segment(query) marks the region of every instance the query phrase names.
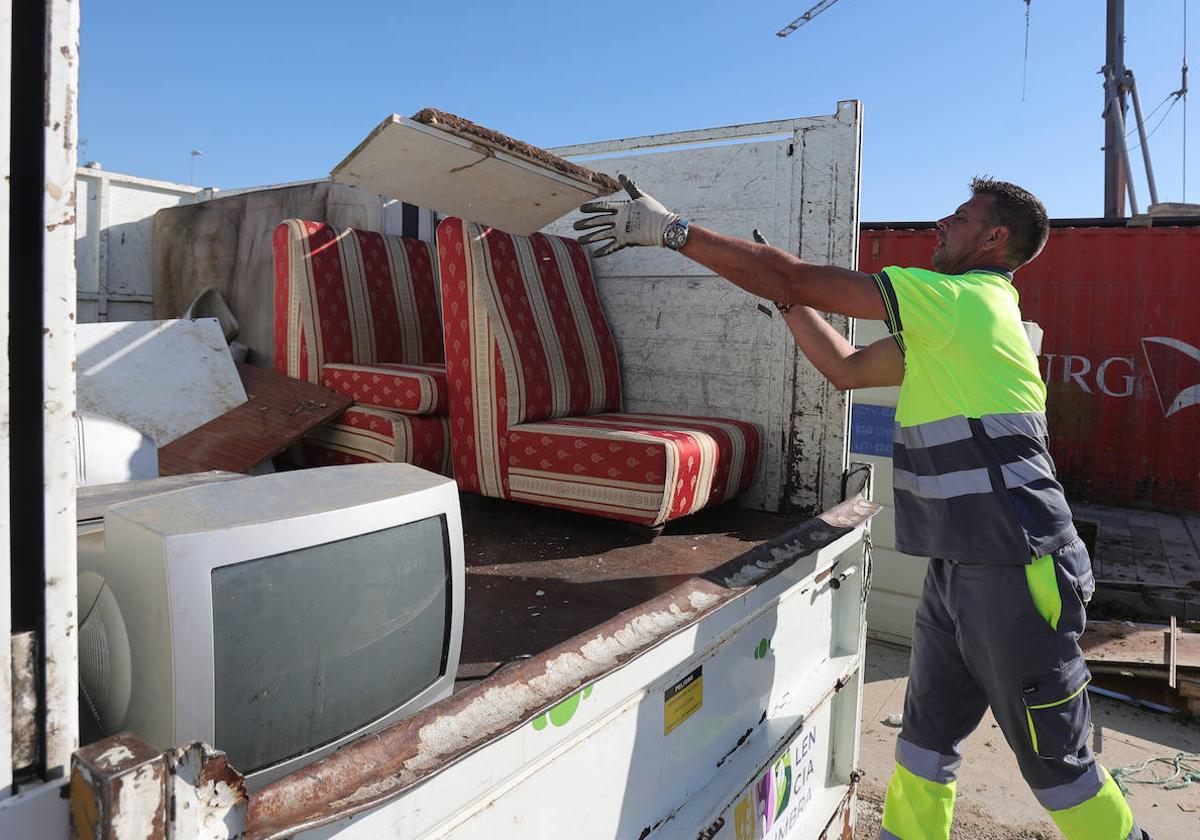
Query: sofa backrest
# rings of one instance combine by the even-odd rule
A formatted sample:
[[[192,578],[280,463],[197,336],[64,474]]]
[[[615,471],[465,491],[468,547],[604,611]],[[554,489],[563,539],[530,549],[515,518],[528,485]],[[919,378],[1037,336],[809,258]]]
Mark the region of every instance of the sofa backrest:
[[[451,322],[466,316],[457,311],[446,313],[446,334],[494,341],[504,378],[505,401],[496,403],[510,426],[520,423],[621,410],[621,394],[616,344],[600,305],[587,252],[573,239],[545,235],[517,236],[456,218],[447,218],[438,227],[439,263],[447,303],[454,297],[448,284],[466,284],[462,290],[472,294],[473,309],[488,319],[487,329],[455,330]]]
[[[321,222],[290,219],[279,224],[274,231],[275,302],[274,353],[276,370],[295,378],[319,383],[323,365],[330,363],[436,363],[444,361],[440,293],[432,244],[420,240],[348,228],[340,229]]]

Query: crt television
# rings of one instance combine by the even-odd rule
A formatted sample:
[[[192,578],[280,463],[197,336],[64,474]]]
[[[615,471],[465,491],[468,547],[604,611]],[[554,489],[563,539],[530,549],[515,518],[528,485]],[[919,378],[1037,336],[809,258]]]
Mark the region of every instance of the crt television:
[[[387,726],[450,694],[459,659],[463,615],[464,556],[458,495],[454,481],[403,463],[324,467],[204,484],[115,504],[105,511],[102,549],[79,540],[81,713],[86,729],[96,736],[129,730],[162,749],[200,738],[221,750],[254,788],[297,769],[360,735]]]

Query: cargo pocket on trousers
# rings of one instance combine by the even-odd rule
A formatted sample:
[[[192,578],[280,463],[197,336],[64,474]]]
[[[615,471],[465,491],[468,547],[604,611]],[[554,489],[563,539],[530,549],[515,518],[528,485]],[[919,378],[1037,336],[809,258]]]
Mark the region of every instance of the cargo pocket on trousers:
[[[1047,759],[1061,759],[1077,753],[1086,743],[1090,714],[1090,705],[1086,689],[1091,679],[1084,658],[1080,657],[1054,672],[1022,680],[1022,698],[1025,706],[1030,737],[1035,754]]]

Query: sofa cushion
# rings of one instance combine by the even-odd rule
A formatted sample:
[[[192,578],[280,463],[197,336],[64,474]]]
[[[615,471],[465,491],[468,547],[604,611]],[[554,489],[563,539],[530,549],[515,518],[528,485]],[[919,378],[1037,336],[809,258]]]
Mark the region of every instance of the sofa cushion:
[[[349,409],[335,422],[312,431],[305,437],[305,450],[311,457],[313,465],[365,462],[404,462],[445,475],[451,475],[448,421],[446,417],[407,415],[376,408],[355,406]]]
[[[749,485],[756,465],[760,439],[758,427],[746,422],[722,419],[641,414],[607,413],[524,424],[509,429],[507,452],[509,498],[655,525],[731,499]]]
[[[439,254],[444,284],[468,284],[474,289],[465,295],[467,307],[454,306],[446,314],[448,324],[488,315],[507,383],[508,399],[503,408],[509,425],[551,418],[620,410],[621,397],[616,345],[600,305],[588,258],[583,248],[572,239],[538,234],[529,237],[517,236],[457,219],[446,219],[438,228]],[[469,349],[460,342],[457,351],[464,355]],[[487,313],[474,311],[482,306]]]
[[[427,363],[444,361],[438,284],[432,246],[420,240],[353,229],[340,229],[324,223],[292,219],[277,225],[273,240],[275,268],[275,369],[295,378],[319,383],[323,365],[330,363]]]
[[[448,395],[445,364],[409,364],[377,363],[373,364],[325,364],[321,384],[335,392],[349,396],[359,405],[371,406],[405,414],[424,415],[446,415]]]

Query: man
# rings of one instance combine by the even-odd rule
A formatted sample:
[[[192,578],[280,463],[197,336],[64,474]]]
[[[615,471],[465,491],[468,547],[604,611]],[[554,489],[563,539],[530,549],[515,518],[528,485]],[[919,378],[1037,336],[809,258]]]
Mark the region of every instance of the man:
[[[1114,781],[1090,752],[1089,674],[1078,643],[1094,584],[1087,550],[1079,539],[1047,449],[1045,388],[1021,321],[1011,273],[1036,257],[1049,237],[1046,211],[1037,197],[1009,183],[975,178],[970,200],[937,223],[938,243],[931,258],[935,270],[889,267],[875,275],[808,263],[769,246],[731,238],[688,223],[621,176],[630,200],[585,203],[581,243],[605,242],[597,256],[635,245],[666,245],[779,307],[801,350],[839,389],[900,385],[893,455],[898,549],[931,558],[916,617],[908,689],[880,837],[892,840],[948,840],[962,743],[990,706],[1033,792],[1069,840],[1140,840],[1144,837]],[[813,310],[884,320],[893,336],[857,350]]]

